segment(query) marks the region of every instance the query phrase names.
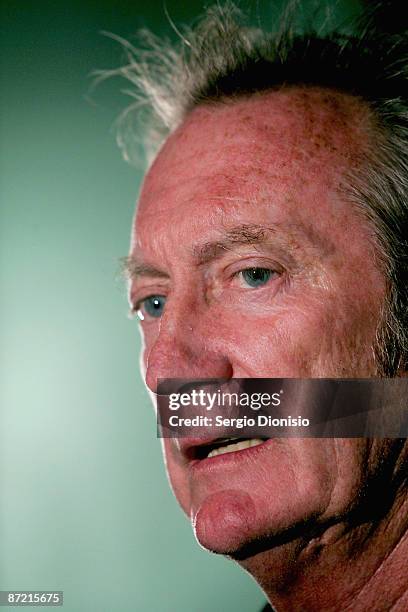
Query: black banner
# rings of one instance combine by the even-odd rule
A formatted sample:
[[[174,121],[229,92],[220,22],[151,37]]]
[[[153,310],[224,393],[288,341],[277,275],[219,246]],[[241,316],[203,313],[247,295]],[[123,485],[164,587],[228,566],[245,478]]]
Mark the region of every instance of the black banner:
[[[408,378],[354,379],[245,379],[215,379],[194,380],[180,379],[164,379],[159,381],[157,400],[158,437],[206,437],[210,436],[244,438],[303,437],[408,437]]]

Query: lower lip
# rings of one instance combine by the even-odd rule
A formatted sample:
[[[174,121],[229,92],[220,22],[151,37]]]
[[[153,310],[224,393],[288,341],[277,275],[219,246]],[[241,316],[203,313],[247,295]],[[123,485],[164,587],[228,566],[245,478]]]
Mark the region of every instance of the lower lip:
[[[262,443],[255,446],[214,456],[209,458],[199,459],[194,459],[189,462],[189,469],[194,472],[203,471],[212,471],[220,468],[224,469],[237,466],[248,460],[252,461],[256,457],[264,453],[271,444],[275,443],[278,439],[269,439]]]

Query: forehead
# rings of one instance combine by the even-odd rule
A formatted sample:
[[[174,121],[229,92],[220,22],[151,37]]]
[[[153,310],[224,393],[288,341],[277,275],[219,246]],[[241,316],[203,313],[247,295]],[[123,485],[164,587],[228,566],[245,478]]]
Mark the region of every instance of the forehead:
[[[218,224],[221,216],[238,217],[249,210],[255,215],[254,202],[272,201],[278,222],[293,214],[304,218],[316,214],[316,207],[320,207],[321,212],[336,200],[336,195],[345,171],[356,165],[368,138],[369,118],[366,108],[360,100],[342,93],[311,88],[293,88],[226,102],[201,106],[192,111],[180,128],[167,140],[147,175],[142,190],[136,220],[137,236],[152,230],[155,224],[163,224],[163,214],[169,222],[193,213],[197,223],[211,219]]]

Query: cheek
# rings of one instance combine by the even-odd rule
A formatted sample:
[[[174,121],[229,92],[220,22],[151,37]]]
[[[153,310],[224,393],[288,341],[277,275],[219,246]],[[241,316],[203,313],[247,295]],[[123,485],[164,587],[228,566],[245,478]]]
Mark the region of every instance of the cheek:
[[[375,323],[379,315],[376,309],[367,305],[367,300],[355,303],[349,295],[313,293],[287,296],[278,306],[272,306],[268,314],[260,316],[255,312],[243,313],[239,311],[221,312],[217,313],[218,329],[223,336],[223,345],[229,352],[235,376],[270,377],[318,377],[322,376],[367,375],[373,368],[371,347],[375,336]]]
[[[223,316],[218,317],[218,329],[223,329],[222,333],[225,347],[229,354],[233,366],[234,376],[265,377],[299,377],[311,375],[311,369],[322,349],[321,343],[326,329],[330,327],[329,323],[314,305],[305,305],[304,309],[297,306],[287,306],[273,309],[267,316],[241,316],[236,312],[233,317],[228,315],[227,325],[222,326]]]
[[[363,494],[368,493],[367,484],[369,480],[369,468],[372,445],[372,441],[368,439],[358,438],[338,438],[333,440],[336,458],[336,483],[331,493],[330,504],[327,510],[328,516],[340,516],[346,514],[361,502],[364,498]]]

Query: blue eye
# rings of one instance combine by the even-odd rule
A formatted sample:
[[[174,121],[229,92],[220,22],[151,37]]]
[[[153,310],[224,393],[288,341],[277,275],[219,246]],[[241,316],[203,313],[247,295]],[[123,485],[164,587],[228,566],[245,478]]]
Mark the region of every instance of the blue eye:
[[[138,310],[139,317],[142,321],[144,318],[144,313],[153,318],[158,318],[162,316],[164,308],[165,302],[165,297],[157,295],[155,296],[151,296],[147,298],[141,302],[141,309]]]
[[[240,273],[245,283],[254,288],[260,287],[266,284],[270,280],[274,273],[273,270],[256,267],[243,270]]]

